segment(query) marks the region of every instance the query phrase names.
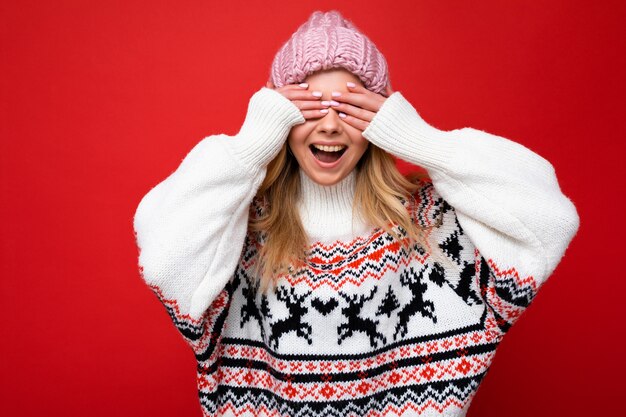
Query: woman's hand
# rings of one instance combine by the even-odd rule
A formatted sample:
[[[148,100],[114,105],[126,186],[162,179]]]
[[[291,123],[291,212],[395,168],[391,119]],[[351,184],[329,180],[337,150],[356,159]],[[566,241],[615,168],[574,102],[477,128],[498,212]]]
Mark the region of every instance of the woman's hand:
[[[390,85],[387,85],[385,91],[386,96],[371,91],[360,85],[352,87],[348,84],[348,93],[342,93],[338,96],[332,98],[340,104],[332,107],[338,111],[340,116],[345,122],[362,131],[366,129],[371,121],[382,105],[390,95],[394,93]]]
[[[304,83],[300,84],[289,84],[279,88],[275,88],[275,86],[271,81],[267,81],[266,87],[277,91],[290,100],[300,109],[302,114],[305,119],[313,119],[322,117],[326,114],[320,113],[320,109],[326,109],[329,107],[322,104],[321,100],[322,92],[308,91],[308,84]],[[317,95],[314,93],[320,93]]]

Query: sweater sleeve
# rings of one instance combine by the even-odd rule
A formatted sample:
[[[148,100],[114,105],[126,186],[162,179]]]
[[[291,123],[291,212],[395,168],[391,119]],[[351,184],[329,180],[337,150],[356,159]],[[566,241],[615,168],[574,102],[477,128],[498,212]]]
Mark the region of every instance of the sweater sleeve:
[[[246,116],[239,132],[235,136],[214,135],[204,138],[191,149],[174,172],[155,186],[141,199],[134,216],[134,231],[139,253],[139,266],[142,277],[166,307],[177,328],[197,352],[204,349],[209,342],[207,332],[219,333],[215,326],[224,320],[223,310],[227,307],[232,293],[232,278],[241,254],[246,236],[249,206],[265,176],[267,165],[280,150],[292,126],[304,122],[301,112],[291,101],[276,91],[263,87],[252,96],[249,102]]]
[[[454,216],[441,216],[450,219],[471,242],[481,262],[477,262],[476,273],[480,295],[494,312],[501,330],[506,331],[530,303],[540,287],[553,272],[579,227],[579,217],[573,202],[561,192],[553,166],[545,159],[519,143],[490,133],[468,127],[447,131],[440,130],[426,123],[400,92],[394,92],[383,104],[362,135],[371,143],[408,162],[425,168],[432,180],[435,199],[440,198],[440,208],[451,207]],[[451,224],[443,226],[451,229],[455,227]]]

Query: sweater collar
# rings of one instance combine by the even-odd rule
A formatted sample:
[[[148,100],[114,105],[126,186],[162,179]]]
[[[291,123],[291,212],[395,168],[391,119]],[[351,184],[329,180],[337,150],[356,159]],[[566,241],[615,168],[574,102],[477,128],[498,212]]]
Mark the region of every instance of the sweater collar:
[[[347,176],[336,184],[329,186],[320,185],[307,176],[304,171],[300,169],[301,195],[298,207],[303,225],[311,241],[330,242],[338,240],[351,239],[367,231],[368,227],[362,222],[358,216],[353,217],[352,209],[356,187],[356,171],[354,170]]]

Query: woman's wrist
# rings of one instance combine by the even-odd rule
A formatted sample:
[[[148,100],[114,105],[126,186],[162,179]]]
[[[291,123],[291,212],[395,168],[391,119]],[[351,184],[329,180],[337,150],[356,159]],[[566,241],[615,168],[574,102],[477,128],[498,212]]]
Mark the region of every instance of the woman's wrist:
[[[279,152],[293,126],[304,122],[304,118],[298,108],[284,96],[272,89],[263,87],[250,98],[246,117],[241,128],[232,140],[232,149],[246,167],[251,170],[257,170],[266,166]]]
[[[449,131],[444,131],[436,128],[425,121],[398,90],[387,98],[368,126],[363,132],[363,136],[372,143],[395,156],[415,165],[422,166],[428,170],[433,169],[446,171],[455,155],[457,147]]]

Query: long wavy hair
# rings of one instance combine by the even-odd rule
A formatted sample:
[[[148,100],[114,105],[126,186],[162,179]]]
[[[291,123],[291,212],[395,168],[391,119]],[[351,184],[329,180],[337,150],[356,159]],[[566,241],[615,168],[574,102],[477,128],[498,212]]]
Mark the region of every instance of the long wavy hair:
[[[299,164],[286,143],[278,154],[268,165],[266,175],[254,199],[262,202],[263,210],[249,215],[249,230],[256,233],[262,233],[264,237],[257,266],[257,274],[262,292],[276,283],[282,274],[289,274],[305,264],[309,245],[307,236],[297,209],[297,202],[301,192]],[[428,178],[426,174],[412,173],[405,177],[398,170],[394,159],[390,154],[370,143],[367,149],[356,166],[356,188],[353,206],[353,216],[357,215],[373,226],[380,227],[399,241],[406,250],[410,251],[416,242],[429,249],[434,257],[446,263],[446,258],[438,247],[431,248],[424,235],[425,227],[413,222],[410,214],[403,202],[410,198],[418,188],[421,180]]]

